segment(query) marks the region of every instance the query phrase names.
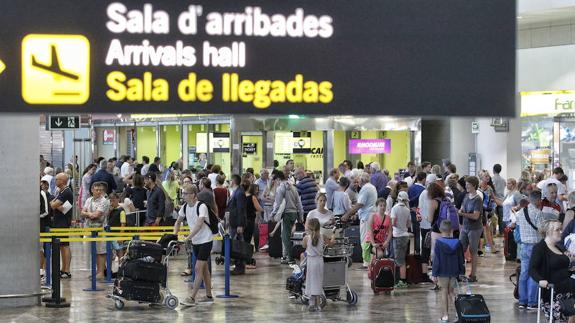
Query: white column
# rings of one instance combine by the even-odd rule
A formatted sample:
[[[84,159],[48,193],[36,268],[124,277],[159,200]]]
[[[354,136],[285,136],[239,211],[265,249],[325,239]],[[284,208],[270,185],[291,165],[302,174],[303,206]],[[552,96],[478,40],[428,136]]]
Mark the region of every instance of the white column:
[[[0,185],[0,224],[0,245],[2,249],[0,253],[0,295],[37,293],[40,289],[39,262],[40,249],[39,236],[39,115],[7,115],[3,114],[0,118],[0,155],[2,159],[0,166],[0,174],[2,174],[2,185]],[[38,297],[6,299],[0,298],[0,307],[35,305],[38,301]]]

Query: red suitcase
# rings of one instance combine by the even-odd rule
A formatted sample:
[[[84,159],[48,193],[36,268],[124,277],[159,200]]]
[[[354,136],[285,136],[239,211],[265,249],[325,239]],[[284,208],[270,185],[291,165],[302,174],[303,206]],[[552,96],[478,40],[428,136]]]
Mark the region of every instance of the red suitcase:
[[[384,258],[378,259],[374,257],[372,259],[368,269],[368,277],[371,282],[371,287],[374,293],[377,294],[381,292],[389,292],[393,291],[395,282],[395,263],[393,259],[389,258]]]

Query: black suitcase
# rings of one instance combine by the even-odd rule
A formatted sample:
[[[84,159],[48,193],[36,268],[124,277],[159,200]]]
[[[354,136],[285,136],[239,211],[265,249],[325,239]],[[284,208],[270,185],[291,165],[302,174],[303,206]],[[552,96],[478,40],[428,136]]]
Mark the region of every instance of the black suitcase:
[[[124,263],[119,269],[119,273],[120,277],[130,278],[131,280],[138,281],[144,281],[149,282],[160,283],[165,284],[167,280],[167,271],[166,266],[160,263],[153,263],[147,262],[140,260],[132,260]]]
[[[128,258],[133,259],[137,259],[144,258],[149,256],[153,258],[156,262],[161,262],[164,252],[164,248],[160,244],[152,242],[139,240],[133,240],[129,243],[127,251]]]
[[[359,226],[353,226],[347,227],[344,231],[344,237],[348,237],[349,238],[349,242],[353,244],[353,246],[352,261],[358,263],[363,263],[362,250],[360,239],[360,230]]]
[[[274,236],[268,238],[268,255],[273,258],[278,258],[282,257],[282,249],[281,230],[281,226],[276,232]],[[269,222],[268,225],[268,232],[272,232],[275,227],[276,223],[277,222]]]
[[[476,294],[472,294],[468,284],[468,294],[462,294],[459,290],[459,293],[456,297],[455,302],[455,308],[459,319],[458,323],[477,322],[490,322],[490,312],[484,299],[482,295]]]
[[[122,297],[127,300],[139,301],[141,302],[158,303],[161,299],[160,291],[160,287],[158,283],[154,283],[141,281],[135,281],[128,279],[118,279],[115,281],[113,293],[114,295]]]

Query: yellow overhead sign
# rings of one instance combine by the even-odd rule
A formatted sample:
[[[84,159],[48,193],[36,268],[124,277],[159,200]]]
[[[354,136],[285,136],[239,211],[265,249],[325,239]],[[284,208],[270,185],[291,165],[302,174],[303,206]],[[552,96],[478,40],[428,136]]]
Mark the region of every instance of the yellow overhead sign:
[[[63,35],[29,34],[22,41],[22,97],[28,104],[84,104],[90,96],[90,44],[87,38],[82,35]]]

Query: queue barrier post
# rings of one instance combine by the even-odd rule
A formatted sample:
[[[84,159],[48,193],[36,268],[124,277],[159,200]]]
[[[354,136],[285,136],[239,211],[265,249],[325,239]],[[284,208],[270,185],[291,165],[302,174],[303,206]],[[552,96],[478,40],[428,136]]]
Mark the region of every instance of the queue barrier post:
[[[230,259],[231,251],[231,240],[229,234],[224,235],[224,261],[225,279],[224,294],[215,296],[218,298],[237,298],[240,296],[230,294],[230,267],[231,263]]]
[[[95,241],[91,241],[91,287],[89,288],[83,289],[83,290],[88,292],[103,291],[103,289],[98,289],[96,285],[96,280],[97,270],[96,266],[97,262],[97,249],[96,245],[98,243]],[[92,231],[91,236],[93,238],[97,238],[98,234],[97,231]]]
[[[66,303],[66,299],[60,296],[60,239],[52,236],[52,260],[52,293],[51,297],[41,298],[47,308],[59,308],[70,307],[70,303]]]
[[[52,279],[51,275],[52,269],[51,257],[52,249],[52,243],[50,242],[44,242],[43,244],[44,248],[45,264],[45,286],[51,286]],[[50,232],[50,227],[46,227],[46,232]]]
[[[106,241],[106,266],[107,264],[106,271],[106,279],[103,281],[106,283],[113,283],[112,276],[112,241]],[[110,228],[111,227],[107,226],[105,228],[105,232],[110,232]]]

